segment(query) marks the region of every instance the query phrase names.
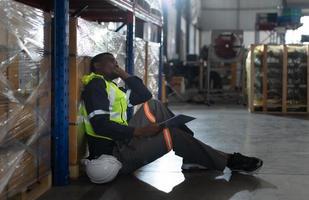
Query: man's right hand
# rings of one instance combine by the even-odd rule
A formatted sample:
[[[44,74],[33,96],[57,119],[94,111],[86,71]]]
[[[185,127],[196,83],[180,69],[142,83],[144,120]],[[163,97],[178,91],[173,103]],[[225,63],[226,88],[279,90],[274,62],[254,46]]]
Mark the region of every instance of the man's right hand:
[[[116,74],[123,80],[127,79],[127,78],[131,76],[125,71],[121,68],[120,68],[118,64],[116,64],[114,69],[114,73]]]
[[[155,124],[150,124],[150,125],[143,127],[139,127],[135,128],[134,132],[134,136],[139,137],[146,137],[153,136],[157,134],[163,130],[159,125]]]

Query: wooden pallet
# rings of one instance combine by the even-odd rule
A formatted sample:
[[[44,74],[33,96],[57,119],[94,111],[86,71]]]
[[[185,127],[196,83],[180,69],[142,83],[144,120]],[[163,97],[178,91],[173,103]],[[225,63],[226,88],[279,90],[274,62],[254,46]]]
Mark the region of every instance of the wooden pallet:
[[[2,196],[1,195],[0,200],[33,200],[37,199],[51,188],[52,184],[52,176],[50,172],[49,174],[41,178],[35,182],[24,188],[19,192],[15,193],[14,195],[6,196]]]
[[[76,164],[77,165],[70,165],[69,168],[70,178],[74,180],[74,179],[78,179],[79,178],[81,173],[80,172],[80,165]]]
[[[261,105],[254,105],[255,89],[255,76],[256,70],[255,72],[254,55],[254,51],[256,47],[262,45],[251,45],[251,58],[249,69],[247,75],[249,83],[248,90],[248,103],[250,112],[267,113],[274,113],[279,114],[277,113],[288,114],[309,114],[309,45],[306,46],[307,52],[307,104],[299,106],[295,105],[288,105],[287,101],[288,73],[288,45],[281,46],[283,49],[283,55],[282,60],[283,58],[282,73],[282,98],[281,105],[272,105],[267,103],[268,99],[268,78],[267,74],[268,70],[268,65],[267,61],[268,55],[267,51],[269,47],[268,45],[263,45],[262,70],[262,101]],[[294,111],[298,109],[299,111]],[[292,45],[293,47],[296,45]]]
[[[81,164],[71,165],[69,167],[70,177],[72,180],[76,180],[81,177],[86,176],[85,166],[80,163]]]

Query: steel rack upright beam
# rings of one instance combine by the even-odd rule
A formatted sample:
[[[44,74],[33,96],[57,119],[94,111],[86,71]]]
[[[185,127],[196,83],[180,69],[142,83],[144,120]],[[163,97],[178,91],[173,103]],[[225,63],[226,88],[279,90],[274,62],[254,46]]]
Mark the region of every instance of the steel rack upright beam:
[[[52,166],[53,164],[53,181],[54,185],[58,186],[67,185],[69,178],[68,147],[68,129],[69,125],[68,116],[68,84],[69,86],[68,77],[68,48],[69,42],[68,38],[69,30],[69,0],[54,0],[54,56],[53,65],[54,71],[53,75],[54,83],[53,87],[54,91],[53,92],[54,112],[53,117],[54,121],[52,133],[53,155],[52,160],[53,158]]]
[[[134,75],[134,44],[135,30],[134,32],[135,26],[135,17],[133,13],[132,12],[128,12],[127,15],[127,26],[126,45],[126,51],[127,55],[126,60],[126,70],[130,75]],[[133,115],[133,109],[131,108],[129,108],[127,114],[130,120]]]
[[[164,72],[163,69],[164,64],[163,61],[164,50],[163,43],[163,33],[164,35],[162,28],[163,27],[160,27],[158,33],[159,34],[158,41],[160,43],[159,60],[159,69],[158,86],[159,89],[158,94],[158,99],[161,100],[162,100],[162,87],[163,83],[161,82],[164,80],[162,80]]]

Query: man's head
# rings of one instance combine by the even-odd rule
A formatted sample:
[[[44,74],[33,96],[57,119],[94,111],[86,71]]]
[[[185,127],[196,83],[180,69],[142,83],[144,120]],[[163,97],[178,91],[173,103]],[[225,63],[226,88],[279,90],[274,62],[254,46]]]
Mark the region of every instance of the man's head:
[[[95,56],[91,59],[90,66],[90,71],[104,76],[106,79],[111,80],[118,78],[119,76],[114,72],[116,67],[118,67],[118,64],[115,58],[114,57],[111,53],[102,53]]]

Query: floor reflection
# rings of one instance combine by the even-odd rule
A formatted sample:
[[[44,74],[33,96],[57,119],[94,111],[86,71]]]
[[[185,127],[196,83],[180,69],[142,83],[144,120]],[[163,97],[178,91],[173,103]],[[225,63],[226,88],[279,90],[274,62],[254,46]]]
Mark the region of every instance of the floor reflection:
[[[181,172],[182,157],[176,156],[174,152],[172,150],[171,152],[162,157],[154,162],[151,163],[143,167],[137,171],[135,172],[135,176],[140,180],[166,193],[167,193],[171,192],[173,188],[181,183],[185,180],[184,176]],[[147,173],[150,172],[152,173]]]
[[[273,189],[277,187],[257,177],[238,174],[234,174],[229,182],[223,179],[215,179],[223,173],[207,171],[209,172],[183,174],[185,178],[183,182],[173,188],[173,190],[168,193],[162,191],[151,185],[140,180],[134,176],[124,176],[120,177],[107,188],[102,186],[96,185],[83,196],[79,199],[101,199],[116,200],[135,199],[133,200],[142,199],[152,200],[163,199],[188,199],[192,200],[196,199],[214,199],[223,200],[234,199],[232,200],[241,199],[251,199],[243,196],[250,195],[250,192],[262,189]],[[148,172],[144,176],[154,177],[156,173],[152,174],[154,172]],[[168,181],[166,176],[161,182]]]
[[[140,180],[150,185],[163,192],[168,193],[172,191],[174,187],[182,183],[185,179],[184,175],[182,173],[162,172],[153,172],[149,173],[139,173],[137,177]]]

